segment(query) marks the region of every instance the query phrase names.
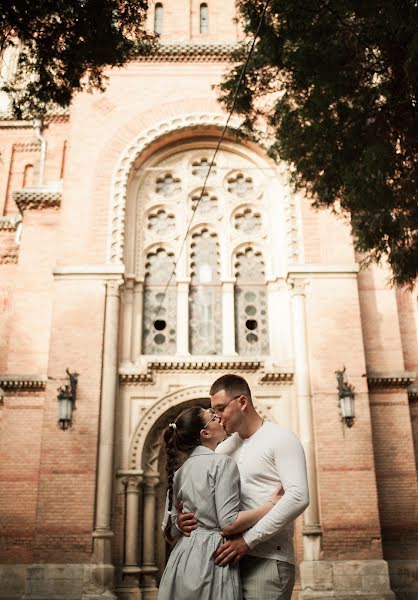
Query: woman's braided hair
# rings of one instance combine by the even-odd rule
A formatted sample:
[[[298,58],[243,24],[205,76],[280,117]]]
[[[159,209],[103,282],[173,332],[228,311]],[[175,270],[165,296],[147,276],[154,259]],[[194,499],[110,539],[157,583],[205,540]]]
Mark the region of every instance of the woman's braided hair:
[[[171,511],[173,504],[173,484],[174,474],[181,461],[181,455],[187,455],[201,443],[200,438],[200,432],[205,424],[203,416],[205,410],[199,406],[194,406],[181,412],[175,421],[168,426],[164,432],[164,439],[167,457],[168,500],[168,511]],[[168,541],[172,541],[171,532],[171,519],[168,520],[165,530],[165,536]]]

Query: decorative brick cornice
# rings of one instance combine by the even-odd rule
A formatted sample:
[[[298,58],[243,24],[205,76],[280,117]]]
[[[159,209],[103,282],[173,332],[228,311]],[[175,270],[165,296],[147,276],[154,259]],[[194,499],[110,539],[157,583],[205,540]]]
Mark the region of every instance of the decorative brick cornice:
[[[16,231],[17,228],[19,224],[22,220],[22,217],[19,215],[14,215],[12,216],[0,217],[0,231]]]
[[[17,264],[18,260],[18,254],[17,249],[13,249],[15,250],[9,250],[2,254],[0,254],[0,264]]]
[[[146,384],[151,384],[155,381],[154,376],[156,372],[168,372],[213,371],[225,371],[251,373],[256,373],[260,370],[259,384],[274,384],[291,383],[293,380],[293,372],[289,371],[275,371],[269,372],[264,370],[264,364],[262,361],[240,360],[192,360],[188,361],[155,361],[147,362],[146,372],[133,372],[121,369],[119,375],[120,382],[125,385]]]
[[[416,380],[416,373],[412,371],[389,371],[385,372],[368,372],[366,376],[369,390],[382,389],[382,388],[399,389],[404,389],[411,385]]]
[[[417,404],[418,402],[418,384],[414,384],[408,387],[408,399],[410,404]]]
[[[154,377],[152,372],[147,372],[145,373],[120,373],[119,376],[120,383],[126,385],[134,385],[139,383],[143,384],[145,383],[149,384],[154,382]]]
[[[293,372],[289,371],[278,371],[276,372],[264,372],[259,379],[259,383],[262,384],[293,383]]]
[[[63,107],[56,105],[48,110],[44,118],[44,124],[46,125],[51,122],[57,123],[58,122],[65,122],[69,121],[70,107]],[[0,111],[0,121],[5,122],[3,126],[20,127],[33,127],[33,123],[32,119],[27,119],[17,120],[10,109]]]
[[[241,44],[227,43],[229,42],[219,43],[165,43],[157,44],[153,52],[147,55],[139,55],[135,57],[135,61],[146,62],[164,61],[175,62],[179,61],[183,62],[220,61],[233,61],[233,52],[239,48]]]
[[[0,376],[0,387],[5,391],[28,390],[35,391],[44,390],[46,386],[47,380],[47,376],[31,375],[8,375],[4,374]]]
[[[259,370],[264,364],[260,361],[233,360],[217,361],[196,360],[194,361],[156,361],[148,363],[148,368],[152,371],[182,371],[205,370],[234,370],[252,372]]]
[[[15,143],[13,147],[15,151],[22,152],[39,152],[40,150],[40,146],[39,142],[29,142],[27,143]]]
[[[62,192],[58,190],[50,190],[46,188],[29,188],[13,192],[13,198],[21,213],[22,213],[26,210],[39,210],[49,208],[59,208],[62,200]]]

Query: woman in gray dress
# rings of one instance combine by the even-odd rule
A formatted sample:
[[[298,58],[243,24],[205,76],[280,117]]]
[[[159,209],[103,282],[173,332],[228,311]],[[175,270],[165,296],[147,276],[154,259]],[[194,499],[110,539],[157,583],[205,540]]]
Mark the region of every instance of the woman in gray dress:
[[[164,433],[167,455],[167,468],[168,480],[166,538],[170,541],[181,535],[176,526],[177,504],[183,501],[183,511],[194,513],[198,523],[197,529],[191,532],[190,537],[180,537],[171,553],[160,583],[158,600],[242,600],[238,566],[217,567],[214,562],[214,553],[222,540],[222,535],[232,535],[246,530],[264,516],[279,499],[280,489],[260,507],[240,512],[239,483],[239,473],[235,462],[228,456],[214,453],[215,447],[225,438],[225,432],[220,423],[220,419],[210,410],[195,406],[182,412]],[[174,472],[181,456],[185,462]]]

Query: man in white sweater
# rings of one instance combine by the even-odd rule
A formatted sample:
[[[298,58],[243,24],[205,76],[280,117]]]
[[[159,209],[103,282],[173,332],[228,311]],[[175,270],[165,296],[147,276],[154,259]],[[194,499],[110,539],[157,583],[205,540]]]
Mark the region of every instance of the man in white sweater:
[[[294,520],[305,510],[309,503],[305,456],[301,443],[293,432],[274,423],[264,422],[253,406],[250,389],[245,379],[236,375],[225,375],[214,382],[210,390],[211,404],[228,434],[233,434],[217,447],[217,452],[228,454],[236,461],[240,472],[241,486],[241,504],[243,510],[253,508],[263,503],[280,483],[285,494],[267,515],[243,534],[226,541],[218,550],[215,562],[221,566],[239,560],[244,600],[290,600],[294,584],[295,560],[293,540]]]
[[[220,566],[239,561],[244,600],[291,600],[295,576],[295,559],[293,541],[294,520],[305,510],[309,503],[305,458],[301,443],[291,431],[276,424],[264,421],[254,408],[248,383],[242,377],[232,374],[221,377],[215,381],[210,390],[212,408],[219,417],[229,437],[217,447],[217,452],[224,453],[234,458],[239,468],[241,483],[241,504],[243,510],[251,509],[265,502],[280,483],[285,494],[266,516],[243,534],[233,537],[220,546],[216,554],[216,563]],[[179,527],[187,536],[194,527],[193,515],[185,514],[178,518]]]

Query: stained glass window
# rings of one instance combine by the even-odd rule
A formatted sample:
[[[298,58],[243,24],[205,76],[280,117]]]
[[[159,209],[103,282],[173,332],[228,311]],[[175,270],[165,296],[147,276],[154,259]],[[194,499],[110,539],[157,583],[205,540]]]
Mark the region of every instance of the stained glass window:
[[[170,354],[175,353],[176,347],[176,289],[174,284],[167,286],[174,267],[174,256],[169,254],[162,248],[158,248],[156,251],[147,255],[144,295],[144,310],[143,347],[144,354]]]

